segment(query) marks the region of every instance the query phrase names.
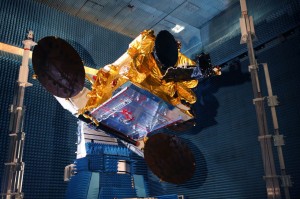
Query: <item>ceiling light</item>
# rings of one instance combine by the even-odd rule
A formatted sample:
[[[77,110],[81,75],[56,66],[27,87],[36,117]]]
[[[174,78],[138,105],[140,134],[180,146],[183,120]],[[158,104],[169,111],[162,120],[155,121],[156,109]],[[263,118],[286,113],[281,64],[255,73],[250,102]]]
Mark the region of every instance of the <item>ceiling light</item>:
[[[179,26],[181,25],[176,24],[176,26],[172,28],[172,31],[176,33],[177,33],[181,32],[184,28],[184,26]]]

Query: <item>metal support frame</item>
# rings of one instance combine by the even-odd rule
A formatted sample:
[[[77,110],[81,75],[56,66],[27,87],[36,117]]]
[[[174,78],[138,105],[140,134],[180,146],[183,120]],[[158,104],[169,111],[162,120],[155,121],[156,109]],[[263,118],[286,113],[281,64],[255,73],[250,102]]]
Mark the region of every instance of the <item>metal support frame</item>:
[[[274,131],[273,139],[274,143],[274,146],[276,146],[279,160],[281,175],[282,176],[279,176],[281,180],[281,186],[283,187],[285,195],[285,198],[288,199],[290,198],[289,189],[292,185],[291,178],[289,177],[291,176],[286,174],[286,170],[282,147],[284,144],[284,136],[279,134],[279,128],[276,110],[276,105],[277,107],[279,103],[276,95],[273,95],[273,94],[268,67],[267,63],[262,63],[264,64],[260,64],[263,66],[266,82],[268,93],[268,98],[267,96],[268,102],[268,106],[270,107]]]
[[[248,13],[246,4],[246,0],[240,0],[242,15],[240,19],[241,32],[242,34],[241,43],[247,43],[249,61],[250,63],[249,67],[249,71],[251,75],[252,84],[253,88],[254,98],[253,102],[255,106],[259,131],[259,138],[264,166],[265,175],[264,179],[266,183],[267,195],[268,199],[281,199],[281,194],[280,190],[279,179],[281,179],[283,190],[284,188],[285,198],[290,199],[289,188],[291,185],[290,175],[286,175],[284,160],[281,146],[284,145],[283,135],[279,135],[279,131],[277,117],[275,108],[278,104],[277,96],[273,96],[272,90],[268,68],[267,64],[262,64],[263,66],[268,92],[268,98],[267,96],[268,104],[271,109],[272,118],[274,130],[274,136],[270,135],[268,131],[266,113],[264,107],[264,98],[261,93],[260,84],[258,76],[258,72],[259,66],[255,58],[255,54],[253,46],[253,38],[255,38],[255,33],[253,21],[253,18],[248,16]],[[274,144],[277,148],[281,172],[281,174],[279,177],[276,173],[272,147],[272,137],[274,140]]]
[[[8,153],[8,157],[5,167],[2,180],[1,189],[1,199],[20,199],[24,197],[22,190],[23,179],[25,164],[22,159],[23,159],[23,154],[25,138],[25,132],[23,131],[23,127],[25,108],[23,105],[25,93],[25,88],[33,85],[28,82],[28,77],[29,69],[28,65],[30,50],[32,46],[37,45],[33,40],[33,32],[29,31],[27,35],[27,39],[23,41],[24,49],[22,61],[22,65],[20,67],[18,80],[16,85],[13,103],[9,108],[10,112],[10,122],[9,129],[10,143]]]

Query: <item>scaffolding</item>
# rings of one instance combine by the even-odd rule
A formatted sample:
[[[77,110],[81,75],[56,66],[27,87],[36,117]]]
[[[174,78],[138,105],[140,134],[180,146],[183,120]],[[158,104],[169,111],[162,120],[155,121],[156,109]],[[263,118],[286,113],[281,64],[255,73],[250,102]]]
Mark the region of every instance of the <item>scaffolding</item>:
[[[279,129],[276,111],[275,107],[279,104],[278,103],[277,96],[273,95],[269,73],[268,69],[268,65],[266,63],[258,64],[255,58],[255,54],[253,46],[253,38],[256,38],[255,33],[253,20],[252,16],[248,16],[248,13],[246,4],[246,0],[240,0],[242,15],[240,19],[241,32],[242,34],[241,40],[241,44],[247,43],[248,52],[248,56],[250,64],[249,67],[249,71],[251,75],[251,78],[254,96],[253,103],[255,106],[256,112],[259,131],[258,139],[260,143],[264,167],[265,174],[264,179],[266,183],[267,195],[268,199],[281,199],[281,194],[280,190],[279,179],[281,179],[281,186],[283,187],[286,199],[290,199],[289,188],[292,184],[291,182],[290,175],[287,175],[282,151],[282,147],[284,144],[283,135],[279,135]],[[266,82],[268,93],[268,97],[263,97],[261,91],[260,84],[258,76],[258,70],[259,66],[263,66]],[[273,124],[274,132],[273,136],[268,133],[267,119],[264,105],[266,98],[268,102],[268,106],[270,106]],[[280,165],[281,175],[276,174],[275,164],[273,154],[272,137],[277,148],[278,156]]]
[[[5,164],[4,172],[1,185],[1,199],[20,199],[24,197],[22,190],[23,179],[25,163],[23,161],[23,154],[25,138],[25,133],[23,130],[24,115],[25,111],[25,106],[23,105],[25,93],[25,88],[33,85],[28,82],[28,77],[29,69],[28,64],[30,52],[31,47],[37,44],[33,40],[33,32],[29,31],[27,35],[27,39],[23,41],[24,49],[22,61],[22,65],[20,66],[19,75],[16,86],[12,106],[11,104],[9,109],[10,113],[10,117],[9,132],[10,142],[8,152],[8,158]]]

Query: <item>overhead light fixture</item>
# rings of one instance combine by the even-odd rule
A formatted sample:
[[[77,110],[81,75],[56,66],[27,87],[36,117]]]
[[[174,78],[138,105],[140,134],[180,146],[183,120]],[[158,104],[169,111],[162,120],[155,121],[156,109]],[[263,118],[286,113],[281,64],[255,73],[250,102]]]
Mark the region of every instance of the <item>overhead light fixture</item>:
[[[172,31],[176,33],[178,33],[182,31],[185,27],[183,26],[179,26],[181,25],[176,24],[176,26],[172,28]]]

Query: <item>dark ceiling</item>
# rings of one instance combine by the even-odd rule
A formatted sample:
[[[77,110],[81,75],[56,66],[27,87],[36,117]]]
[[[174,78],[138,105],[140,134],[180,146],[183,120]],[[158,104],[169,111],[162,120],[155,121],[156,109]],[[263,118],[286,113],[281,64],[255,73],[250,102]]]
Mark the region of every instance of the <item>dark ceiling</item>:
[[[128,36],[134,38],[142,31],[146,29],[153,29],[156,33],[161,30],[170,30],[177,40],[184,41],[184,44],[182,50],[184,53],[193,48],[201,48],[201,42],[200,31],[201,27],[213,18],[234,4],[238,2],[238,0],[35,0],[37,1],[50,6],[74,16],[84,19],[93,23],[111,30]],[[179,25],[185,28],[179,33],[172,32],[172,28],[176,25]]]

